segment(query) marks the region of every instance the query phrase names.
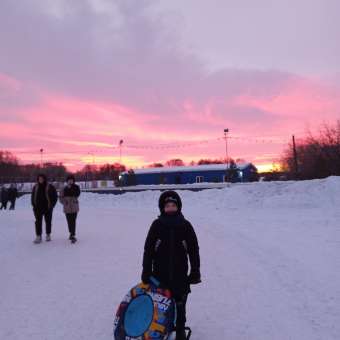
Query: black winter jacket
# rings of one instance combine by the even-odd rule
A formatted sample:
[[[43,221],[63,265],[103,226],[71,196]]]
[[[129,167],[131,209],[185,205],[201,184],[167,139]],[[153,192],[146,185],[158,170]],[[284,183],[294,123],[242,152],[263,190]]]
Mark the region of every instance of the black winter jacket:
[[[161,282],[162,286],[171,289],[174,295],[182,295],[190,292],[190,286],[188,278],[188,257],[190,261],[191,272],[200,273],[200,261],[198,241],[194,230],[190,222],[185,219],[183,215],[180,213],[174,216],[162,214],[159,218],[155,220],[152,224],[146,239],[144,250],[143,265],[143,272],[152,275]]]
[[[56,204],[58,199],[58,195],[56,189],[52,184],[46,183],[41,184],[37,183],[33,188],[31,196],[31,202],[34,209],[35,210],[44,213],[54,208]]]
[[[7,204],[8,200],[8,191],[7,189],[3,187],[3,188],[0,189],[1,203],[6,204]]]
[[[8,200],[11,201],[15,201],[18,196],[18,191],[15,187],[13,188],[14,187],[8,189]]]

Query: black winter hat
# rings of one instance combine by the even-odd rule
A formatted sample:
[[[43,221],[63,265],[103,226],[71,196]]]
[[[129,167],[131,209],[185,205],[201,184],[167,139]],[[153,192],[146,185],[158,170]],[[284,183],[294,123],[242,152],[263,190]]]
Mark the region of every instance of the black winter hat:
[[[164,212],[164,208],[166,204],[166,203],[171,202],[175,203],[177,205],[179,213],[180,211],[181,213],[182,206],[182,202],[180,197],[177,192],[170,190],[164,192],[160,195],[159,202],[159,208],[161,213],[163,214]]]
[[[75,183],[75,176],[71,174],[66,177],[66,182],[69,182],[67,181],[72,179]]]
[[[47,181],[47,176],[45,174],[41,173],[37,175],[37,182],[41,176],[45,181],[46,183]]]

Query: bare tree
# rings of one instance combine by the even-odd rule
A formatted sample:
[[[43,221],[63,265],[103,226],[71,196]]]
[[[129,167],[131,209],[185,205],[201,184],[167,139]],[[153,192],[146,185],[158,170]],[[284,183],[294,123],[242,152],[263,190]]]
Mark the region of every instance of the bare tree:
[[[291,178],[296,177],[302,179],[324,178],[333,175],[340,175],[340,120],[333,126],[324,123],[320,128],[318,136],[314,136],[310,131],[306,138],[297,143],[296,148],[298,173],[295,175],[295,165],[293,145],[289,144],[288,148],[284,153],[281,161],[281,165],[284,171],[287,171]]]
[[[154,162],[156,163],[153,163],[147,166],[149,168],[159,168],[165,166],[163,164],[159,162]]]
[[[165,163],[167,167],[168,166],[183,166],[185,165],[183,161],[184,160],[178,159],[173,159],[169,160]]]

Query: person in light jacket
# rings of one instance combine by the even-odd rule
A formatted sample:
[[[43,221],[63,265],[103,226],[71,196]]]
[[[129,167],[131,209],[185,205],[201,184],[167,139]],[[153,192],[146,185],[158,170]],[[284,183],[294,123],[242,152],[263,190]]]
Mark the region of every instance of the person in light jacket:
[[[63,210],[66,216],[67,223],[70,236],[69,235],[69,240],[73,243],[77,242],[76,233],[76,222],[79,210],[79,203],[78,199],[80,195],[80,188],[75,182],[75,178],[73,175],[69,175],[66,180],[67,183],[65,187],[61,190],[59,199],[63,206]]]

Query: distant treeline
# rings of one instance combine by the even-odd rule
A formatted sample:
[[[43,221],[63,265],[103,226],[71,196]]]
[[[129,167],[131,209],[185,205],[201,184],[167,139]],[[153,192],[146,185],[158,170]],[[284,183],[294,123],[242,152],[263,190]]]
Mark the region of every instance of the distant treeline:
[[[20,164],[18,159],[10,152],[6,151],[0,151],[0,182],[24,182],[35,181],[36,177],[39,173],[43,172],[47,174],[52,178],[61,178],[65,176],[67,172],[65,167],[60,163],[48,163],[44,164],[44,170],[39,165],[35,164]]]
[[[36,164],[20,164],[19,160],[11,153],[7,151],[0,151],[0,183],[11,183],[32,182],[36,181],[36,178],[39,173],[44,173],[52,181],[64,181],[67,175],[70,173],[62,163],[44,163],[43,166]],[[118,180],[119,175],[121,172],[126,170],[125,166],[117,163],[112,164],[105,164],[100,166],[90,165],[86,165],[80,170],[74,173],[76,180],[80,181],[103,180]]]
[[[295,151],[294,150],[293,144],[289,144],[284,152],[280,161],[280,168],[262,175],[265,180],[310,179],[323,178],[333,175],[340,175],[340,120],[333,125],[325,124],[320,128],[318,136],[308,133],[306,139],[297,139]],[[46,174],[51,181],[63,181],[69,172],[62,163],[44,163],[42,167],[37,164],[21,164],[16,156],[8,151],[0,151],[0,183],[19,182],[31,182],[36,180],[36,176],[42,172]],[[112,180],[117,181],[121,172],[126,171],[127,167],[123,164],[116,163],[112,164],[105,164],[100,166],[87,164],[80,170],[74,173],[77,181],[108,180]],[[164,163],[152,163],[146,167],[180,166],[185,165],[184,161],[178,158],[174,158]],[[190,165],[219,164],[226,163],[226,159],[202,159],[197,162],[190,162]],[[245,162],[239,158],[235,161],[229,158],[228,163],[232,165],[239,162]]]
[[[5,183],[34,182],[39,173],[44,173],[52,181],[63,181],[69,173],[63,163],[44,163],[42,167],[40,164],[20,164],[19,160],[10,151],[0,151],[0,183]],[[112,164],[106,164],[98,166],[97,165],[89,164],[85,165],[82,169],[74,173],[77,181],[108,180],[118,181],[120,173],[127,170],[125,165],[117,163]],[[146,167],[182,166],[186,165],[182,159],[172,159],[165,162],[164,164],[159,162],[150,164]],[[225,159],[203,159],[196,162],[190,162],[190,165],[217,164],[227,163]],[[229,164],[231,165],[235,164],[235,160],[229,159]]]

